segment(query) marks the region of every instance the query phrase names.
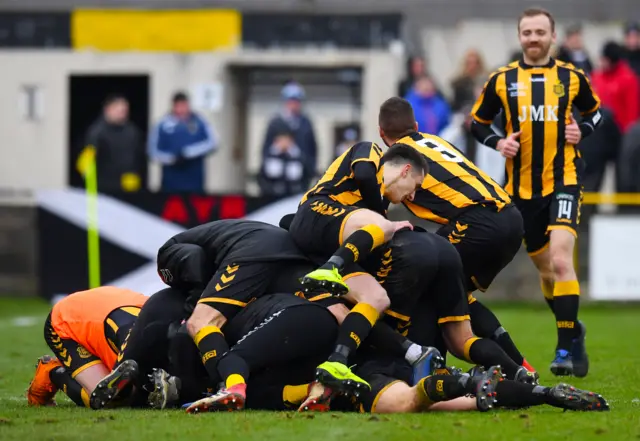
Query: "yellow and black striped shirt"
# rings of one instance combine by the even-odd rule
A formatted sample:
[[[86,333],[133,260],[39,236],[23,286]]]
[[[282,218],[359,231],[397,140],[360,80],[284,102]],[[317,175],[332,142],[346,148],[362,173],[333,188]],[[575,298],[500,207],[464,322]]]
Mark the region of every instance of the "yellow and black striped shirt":
[[[473,124],[490,125],[500,110],[504,110],[506,118],[506,135],[522,131],[519,138],[520,150],[515,157],[506,161],[507,182],[505,188],[510,195],[521,199],[528,199],[547,196],[558,188],[579,183],[583,164],[576,146],[566,143],[565,132],[574,104],[584,117],[591,116],[590,120],[584,119],[580,126],[583,136],[593,131],[601,119],[599,111],[600,100],[593,91],[586,75],[571,64],[551,59],[546,66],[528,66],[521,59],[500,69],[491,76],[472,110]],[[480,141],[491,146],[490,137],[494,147],[497,140],[497,135],[490,135]]]
[[[383,154],[382,150],[375,143],[369,142],[359,142],[353,146],[340,156],[332,163],[316,185],[309,190],[302,198],[301,204],[308,200],[309,198],[321,196],[328,197],[343,205],[352,205],[365,206],[358,186],[358,182],[354,179],[354,166],[360,162],[370,162],[375,166],[377,183],[380,188],[380,197],[384,194],[383,173],[383,166],[381,162]]]
[[[397,141],[397,143],[412,146],[425,156],[429,165],[429,173],[425,178],[420,189],[416,193],[413,201],[403,203],[411,212],[420,218],[443,224],[456,217],[464,210],[471,206],[478,205],[486,205],[493,206],[500,210],[511,201],[509,195],[490,177],[477,167],[452,145],[438,136],[422,133],[413,133]]]

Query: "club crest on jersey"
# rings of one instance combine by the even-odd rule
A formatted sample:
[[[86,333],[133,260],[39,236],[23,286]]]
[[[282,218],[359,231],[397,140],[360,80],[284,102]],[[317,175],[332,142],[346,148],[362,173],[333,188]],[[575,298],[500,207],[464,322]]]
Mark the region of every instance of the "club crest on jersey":
[[[556,96],[561,97],[565,96],[565,88],[564,84],[560,81],[558,81],[553,87],[553,92]]]

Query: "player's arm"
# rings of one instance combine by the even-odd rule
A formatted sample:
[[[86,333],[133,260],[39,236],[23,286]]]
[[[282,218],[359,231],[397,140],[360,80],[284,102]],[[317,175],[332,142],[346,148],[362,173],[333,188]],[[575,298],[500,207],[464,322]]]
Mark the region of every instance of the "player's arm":
[[[379,147],[373,143],[359,143],[353,147],[353,157],[351,165],[354,179],[357,184],[364,203],[370,209],[384,216],[385,214],[385,207],[382,200],[381,187],[378,181],[377,174],[380,168],[380,164],[382,153]]]
[[[502,138],[498,133],[493,130],[491,126],[494,119],[500,111],[502,107],[502,102],[497,94],[496,87],[497,81],[499,74],[495,74],[488,81],[473,107],[471,113],[472,119],[471,132],[478,142],[495,149]]]
[[[579,90],[573,102],[580,112],[582,117],[581,121],[578,124],[581,135],[581,140],[593,133],[598,126],[602,121],[602,115],[600,111],[600,100],[593,90],[590,83],[585,74],[577,71],[574,73],[578,76],[579,82]]]

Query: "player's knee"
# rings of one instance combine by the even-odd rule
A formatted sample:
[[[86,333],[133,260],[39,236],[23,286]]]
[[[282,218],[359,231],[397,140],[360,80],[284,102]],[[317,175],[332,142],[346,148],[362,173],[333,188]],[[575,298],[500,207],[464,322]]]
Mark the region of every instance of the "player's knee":
[[[378,225],[382,230],[384,234],[384,238],[386,242],[392,239],[395,232],[395,228],[393,223],[390,221],[381,217],[380,220],[380,224]]]
[[[572,255],[564,252],[551,253],[551,261],[552,273],[555,279],[563,279],[571,275],[575,271],[574,266],[573,259]]]
[[[386,291],[382,286],[379,286],[375,289],[371,290],[371,292],[367,293],[365,301],[367,303],[374,307],[380,313],[382,313],[390,307],[390,300]]]

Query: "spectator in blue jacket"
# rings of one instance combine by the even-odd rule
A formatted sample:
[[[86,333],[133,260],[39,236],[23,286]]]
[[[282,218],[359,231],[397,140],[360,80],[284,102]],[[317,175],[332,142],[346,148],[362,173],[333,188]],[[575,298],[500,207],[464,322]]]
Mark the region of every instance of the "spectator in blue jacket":
[[[305,92],[302,86],[295,82],[290,82],[285,85],[281,91],[281,96],[284,102],[284,108],[282,112],[272,118],[269,124],[262,149],[263,163],[270,155],[270,151],[275,139],[280,133],[283,125],[287,126],[289,130],[293,135],[295,143],[300,150],[304,168],[302,186],[306,188],[308,187],[316,172],[317,146],[313,126],[310,120],[302,111],[302,103],[305,98]]]
[[[149,137],[148,148],[149,156],[162,164],[162,177],[161,192],[204,192],[205,176],[205,157],[217,149],[216,139],[212,129],[205,119],[191,111],[188,97],[184,92],[177,92],[172,99],[172,112],[161,119],[156,126]]]
[[[405,98],[412,105],[417,123],[419,131],[431,134],[438,135],[443,129],[449,125],[451,115],[451,111],[449,106],[445,99],[437,94],[437,90],[433,81],[430,77],[425,75],[418,78],[414,85]]]

